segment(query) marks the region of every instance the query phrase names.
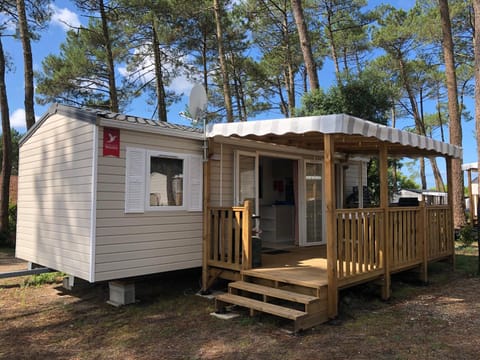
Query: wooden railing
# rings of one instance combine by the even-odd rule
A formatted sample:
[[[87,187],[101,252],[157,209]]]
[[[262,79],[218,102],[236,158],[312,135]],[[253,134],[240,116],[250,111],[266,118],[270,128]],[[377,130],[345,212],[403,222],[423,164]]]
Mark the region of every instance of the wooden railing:
[[[453,226],[452,222],[451,209],[447,206],[426,207],[427,221],[425,225],[428,260],[432,260],[450,255],[454,252]]]
[[[387,245],[389,245],[390,267],[392,271],[422,263],[423,246],[421,230],[424,226],[421,226],[422,219],[420,218],[421,214],[421,210],[426,209],[423,207],[390,207],[387,212],[388,216],[387,223]]]
[[[246,201],[244,206],[228,207],[209,207],[207,210],[208,214],[207,229],[207,265],[218,268],[239,271],[243,269],[250,269],[252,266],[252,244],[251,240],[252,222],[252,202]]]
[[[344,209],[336,211],[337,262],[337,280],[340,287],[348,285],[381,275],[389,276],[390,273],[419,265],[426,265],[428,261],[447,257],[453,254],[453,227],[450,206],[420,206],[418,207],[391,207],[385,210],[377,208],[367,209]]]
[[[382,259],[383,255],[382,233],[384,226],[384,212],[380,209],[356,209],[352,210],[340,210],[336,211],[337,239],[337,276],[340,282],[355,278],[362,277],[370,273],[377,273],[382,270],[383,263]]]

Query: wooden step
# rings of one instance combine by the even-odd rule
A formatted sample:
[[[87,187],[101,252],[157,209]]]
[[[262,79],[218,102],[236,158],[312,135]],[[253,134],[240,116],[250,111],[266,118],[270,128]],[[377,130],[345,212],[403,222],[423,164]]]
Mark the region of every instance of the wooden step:
[[[225,293],[216,296],[216,307],[217,311],[224,307],[222,303],[238,305],[244,307],[284,318],[289,319],[294,321],[306,316],[307,314],[304,312],[261,301],[240,296],[229,293]]]
[[[229,288],[246,291],[249,292],[264,295],[275,298],[303,304],[309,304],[319,300],[317,297],[298,293],[286,290],[260,285],[253,283],[249,283],[242,281],[237,281],[229,284]]]

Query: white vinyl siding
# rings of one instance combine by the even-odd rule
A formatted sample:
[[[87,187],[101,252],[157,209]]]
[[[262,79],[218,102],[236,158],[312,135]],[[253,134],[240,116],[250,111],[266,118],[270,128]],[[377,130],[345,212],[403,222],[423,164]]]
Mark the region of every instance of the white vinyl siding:
[[[210,201],[212,206],[234,206],[234,152],[232,146],[228,145],[213,144],[214,146],[214,155],[213,160],[210,161]]]
[[[358,203],[363,197],[363,187],[367,186],[367,162],[358,161],[348,163],[348,167],[344,172],[344,206],[352,206],[352,204],[347,204],[350,195],[352,196],[354,186],[359,190],[358,197]]]
[[[150,211],[146,208],[143,213],[125,213],[126,148],[182,154],[188,157],[192,155],[200,156],[202,152],[202,142],[197,140],[184,139],[156,134],[147,134],[121,129],[120,134],[120,158],[103,157],[100,151],[98,159],[96,228],[95,267],[95,280],[100,281],[202,266],[202,227],[203,221],[202,212],[192,212],[185,210]],[[103,137],[102,128],[100,128],[99,139]]]
[[[89,280],[90,260],[90,239],[92,179],[93,143],[94,124],[72,119],[56,114],[48,118],[22,145],[20,149],[18,193],[17,238],[16,256],[23,259],[65,272],[83,279]]]

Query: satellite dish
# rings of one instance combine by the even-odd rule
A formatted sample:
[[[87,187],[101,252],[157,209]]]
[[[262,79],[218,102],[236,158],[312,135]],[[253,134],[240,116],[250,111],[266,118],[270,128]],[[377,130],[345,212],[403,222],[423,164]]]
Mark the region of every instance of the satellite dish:
[[[195,84],[190,93],[189,102],[189,106],[188,110],[193,120],[196,122],[205,114],[207,103],[207,95],[204,87],[200,84]]]

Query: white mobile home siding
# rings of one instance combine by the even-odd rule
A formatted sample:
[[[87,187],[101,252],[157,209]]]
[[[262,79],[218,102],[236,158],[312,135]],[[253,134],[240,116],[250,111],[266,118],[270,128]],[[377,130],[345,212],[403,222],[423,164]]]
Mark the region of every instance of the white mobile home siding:
[[[210,202],[212,206],[233,206],[234,205],[234,153],[231,145],[213,143],[214,147],[213,149],[214,155],[213,160],[210,161]]]
[[[120,157],[103,157],[100,141],[98,152],[95,264],[95,281],[123,278],[201,266],[202,260],[202,211],[193,212],[185,210],[172,211],[166,210],[151,210],[145,209],[145,213],[125,213],[125,178],[126,148],[129,147],[174,153],[202,155],[202,141],[120,129]],[[99,128],[99,138],[103,139],[103,128]]]
[[[47,118],[20,147],[19,164],[17,232],[16,247],[16,257],[23,259],[65,272],[83,279],[89,279],[90,261],[90,239],[92,180],[93,140],[95,125],[84,121],[79,121],[56,114]]]

